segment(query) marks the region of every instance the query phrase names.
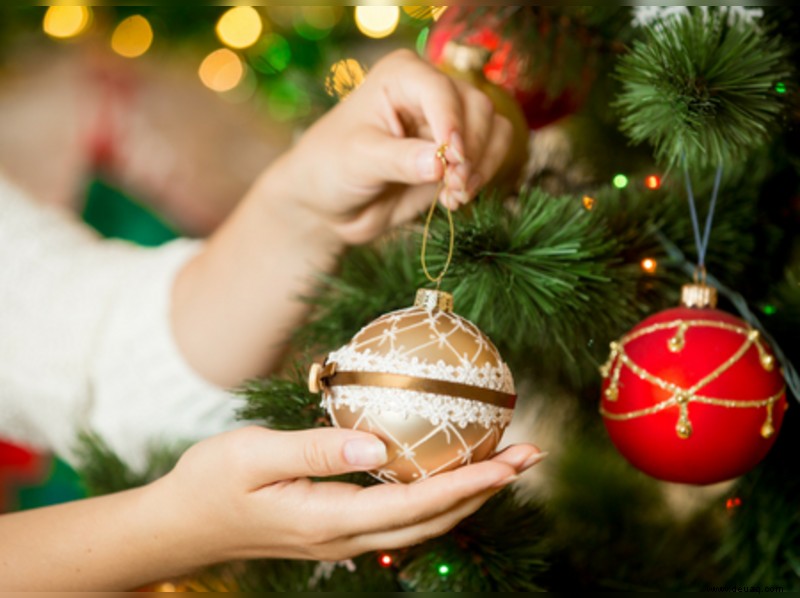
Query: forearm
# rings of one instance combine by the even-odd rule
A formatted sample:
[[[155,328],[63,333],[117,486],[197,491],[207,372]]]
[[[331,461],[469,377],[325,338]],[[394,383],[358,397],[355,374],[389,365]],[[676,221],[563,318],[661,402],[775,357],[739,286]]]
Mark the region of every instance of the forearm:
[[[203,251],[185,267],[177,278],[173,294],[173,329],[178,345],[191,366],[209,381],[224,387],[236,386],[245,379],[270,373],[280,362],[292,331],[304,317],[307,308],[297,298],[309,291],[315,273],[332,269],[343,245],[311,212],[298,207],[294,198],[303,180],[294,180],[282,169],[283,163],[280,159],[256,184],[234,213],[212,237]]]
[[[214,560],[203,553],[205,543],[197,541],[197,532],[191,530],[175,516],[175,509],[166,505],[156,486],[152,485],[116,494],[0,516],[0,590],[76,591],[81,590],[132,590],[151,582],[185,574]]]

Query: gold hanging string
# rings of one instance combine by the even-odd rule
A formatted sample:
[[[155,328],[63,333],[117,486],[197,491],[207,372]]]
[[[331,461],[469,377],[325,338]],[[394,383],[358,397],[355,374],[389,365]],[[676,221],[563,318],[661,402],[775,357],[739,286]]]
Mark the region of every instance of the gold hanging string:
[[[432,276],[427,266],[426,259],[427,242],[433,215],[436,209],[439,197],[445,185],[445,174],[448,163],[445,155],[448,148],[447,144],[443,144],[436,152],[436,158],[441,161],[443,168],[443,175],[439,184],[428,212],[425,224],[422,242],[421,253],[421,264],[424,272],[427,278],[430,282],[435,283],[438,290],[443,279],[451,263],[454,249],[454,240],[455,234],[453,217],[450,209],[446,207],[446,209],[449,225],[449,246],[447,258],[441,272],[436,277]]]

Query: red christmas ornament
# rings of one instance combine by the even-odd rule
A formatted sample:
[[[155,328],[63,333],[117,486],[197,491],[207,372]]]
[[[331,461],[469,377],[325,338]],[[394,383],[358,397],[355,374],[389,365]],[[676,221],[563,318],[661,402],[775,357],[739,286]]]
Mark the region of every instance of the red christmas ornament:
[[[529,11],[525,16],[535,24],[537,43],[533,43],[527,24],[520,24],[518,12],[509,12],[507,6],[491,11],[486,7],[450,6],[432,28],[428,41],[427,54],[432,63],[438,65],[444,60],[444,48],[449,41],[484,48],[490,52],[490,58],[484,67],[486,79],[512,94],[520,105],[531,130],[541,128],[577,111],[583,105],[594,79],[594,48],[588,32],[578,26],[572,27],[568,19],[559,18],[545,7],[512,7],[517,10]],[[565,46],[576,42],[585,59],[579,69],[567,84],[556,90],[551,90],[554,79],[562,75],[565,68],[561,61],[562,55],[566,53]],[[514,23],[518,25],[519,35],[508,34]],[[561,34],[551,35],[556,27]],[[475,10],[482,10],[479,16]]]
[[[600,410],[612,441],[629,462],[652,477],[671,482],[704,485],[735,478],[750,470],[764,458],[774,443],[786,408],[785,384],[769,348],[756,331],[739,318],[715,309],[717,291],[704,285],[685,285],[683,292],[683,307],[665,310],[643,321],[619,341],[611,344],[611,356],[601,372],[605,378]]]

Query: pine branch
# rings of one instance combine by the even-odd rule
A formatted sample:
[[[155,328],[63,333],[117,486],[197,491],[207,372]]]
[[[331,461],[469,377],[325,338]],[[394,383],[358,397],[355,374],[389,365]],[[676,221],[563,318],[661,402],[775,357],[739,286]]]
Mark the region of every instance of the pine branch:
[[[79,463],[78,472],[90,495],[97,496],[121,491],[144,485],[162,476],[172,469],[180,456],[188,447],[188,443],[154,447],[148,451],[146,470],[137,473],[117,455],[104,440],[94,434],[84,433],[79,436],[77,452]]]
[[[728,23],[721,12],[696,11],[665,23],[659,23],[648,29],[644,40],[635,42],[631,52],[620,60],[616,74],[624,86],[616,106],[622,111],[621,128],[636,142],[649,141],[655,148],[656,158],[671,166],[680,163],[684,154],[689,164],[697,167],[738,164],[751,152],[765,142],[775,129],[784,104],[773,87],[791,75],[786,62],[787,53],[780,39],[756,28]]]
[[[319,397],[308,391],[305,375],[298,365],[288,378],[274,377],[263,380],[250,380],[234,392],[246,399],[246,404],[237,414],[238,419],[263,422],[270,428],[284,430],[303,430],[326,425],[327,421],[319,403]]]
[[[532,502],[519,500],[510,489],[496,496],[474,515],[463,522],[449,535],[413,548],[401,559],[399,579],[407,591],[424,592],[446,591],[459,592],[513,592],[542,591],[541,579],[548,566],[546,557],[548,553],[547,540],[548,520],[542,508]]]

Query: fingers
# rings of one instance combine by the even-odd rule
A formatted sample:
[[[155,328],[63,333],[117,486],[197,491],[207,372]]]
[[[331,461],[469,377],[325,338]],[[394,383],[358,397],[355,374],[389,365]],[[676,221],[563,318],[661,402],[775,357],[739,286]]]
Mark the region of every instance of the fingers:
[[[387,458],[385,445],[373,435],[357,431],[335,428],[316,429],[292,432],[281,432],[253,426],[230,433],[234,447],[232,458],[237,459],[237,464],[246,471],[254,489],[279,481],[307,477],[322,477],[373,469],[385,463]]]
[[[476,171],[483,183],[490,181],[497,171],[504,160],[508,152],[512,142],[512,126],[507,118],[496,114],[493,116],[492,133],[489,139],[481,161],[477,166]]]
[[[401,528],[362,535],[352,539],[352,552],[358,554],[369,551],[398,549],[417,544],[442,535],[454,528],[457,524],[474,513],[490,498],[503,488],[494,488],[485,491],[469,499],[463,501],[452,509],[433,518],[416,524]]]
[[[350,497],[347,505],[335,505],[337,509],[345,509],[350,515],[340,514],[340,536],[349,536],[373,533],[410,526],[436,517],[453,509],[463,501],[476,496],[492,488],[501,487],[507,480],[516,478],[516,470],[509,465],[501,462],[486,461],[434,476],[427,480],[412,485],[388,484],[362,489]],[[374,505],[381,505],[379,510]]]
[[[444,175],[442,162],[437,156],[438,145],[431,141],[415,138],[400,138],[388,135],[376,128],[371,128],[365,131],[358,151],[359,159],[374,165],[373,176],[385,181],[410,185],[417,185],[439,181]]]
[[[448,532],[462,520],[475,512],[492,496],[516,479],[516,475],[511,475],[488,488],[455,504],[450,508],[439,512],[429,518],[413,521],[406,525],[390,529],[379,529],[352,538],[352,552],[355,554],[372,550],[388,550],[420,543]],[[509,465],[516,473],[520,473],[544,459],[547,455],[534,446],[527,443],[510,447],[493,457],[492,461]],[[410,489],[415,490],[420,485],[412,485]]]
[[[463,123],[463,108],[460,93],[453,81],[445,75],[417,57],[412,51],[401,50],[391,54],[382,64],[384,87],[394,109],[420,117],[430,125],[434,143],[439,146],[445,143],[450,143],[454,161],[458,161],[464,154],[464,147],[459,139],[452,139],[453,132],[460,130]]]

